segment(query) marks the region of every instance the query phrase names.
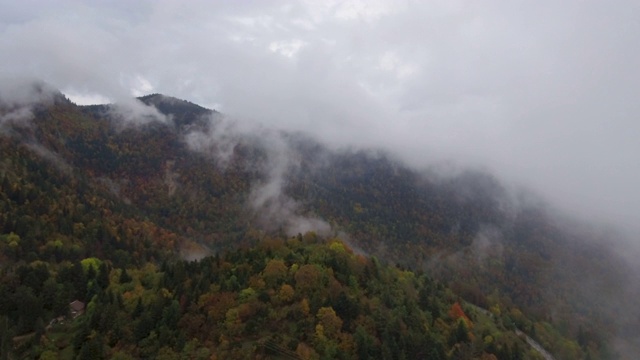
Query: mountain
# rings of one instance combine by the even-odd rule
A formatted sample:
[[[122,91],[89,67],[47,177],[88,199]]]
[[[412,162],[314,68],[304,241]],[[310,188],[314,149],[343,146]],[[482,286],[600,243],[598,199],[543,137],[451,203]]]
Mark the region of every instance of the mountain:
[[[76,106],[57,91],[38,85],[0,103],[0,320],[7,334],[2,339],[2,351],[58,354],[149,357],[185,353],[216,354],[222,358],[316,357],[334,358],[337,350],[347,358],[394,357],[475,358],[535,358],[535,352],[510,330],[517,326],[561,359],[625,357],[623,346],[636,345],[640,319],[635,303],[638,287],[635,269],[616,252],[616,244],[605,234],[567,220],[528,195],[510,190],[489,174],[471,170],[444,176],[434,169],[414,170],[382,151],[333,150],[305,135],[247,126],[189,102],[158,94],[110,105]],[[87,313],[64,328],[74,339],[43,329],[50,320],[66,312],[68,303],[76,299],[88,304]],[[21,341],[20,336],[35,331],[39,341]],[[418,344],[431,344],[432,353],[417,349]]]

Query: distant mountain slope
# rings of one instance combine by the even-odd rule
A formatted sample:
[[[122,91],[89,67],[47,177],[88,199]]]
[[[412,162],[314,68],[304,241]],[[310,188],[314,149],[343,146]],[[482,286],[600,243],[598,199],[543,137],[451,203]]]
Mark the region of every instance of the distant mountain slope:
[[[516,306],[535,319],[551,321],[572,336],[585,336],[585,328],[589,327],[589,340],[582,339],[582,346],[603,346],[603,339],[619,331],[632,342],[638,341],[634,334],[640,320],[633,304],[638,294],[637,271],[618,255],[611,240],[587,231],[573,231],[573,225],[535,203],[518,205],[496,180],[484,173],[464,172],[454,178],[434,180],[407,169],[383,156],[351,153],[338,155],[328,166],[308,174],[301,182],[291,186],[291,192],[299,201],[304,201],[322,217],[348,233],[352,242],[368,253],[415,268],[425,269],[451,285],[456,292],[475,304],[488,308],[500,303]]]
[[[206,126],[208,117],[218,113],[214,110],[207,109],[187,101],[159,94],[151,94],[137,98],[141,103],[154,108],[163,114],[169,116],[176,127],[180,129],[188,128],[194,126]],[[113,105],[89,105],[81,107],[82,111],[95,117],[102,118],[107,117],[114,112]]]
[[[127,252],[126,261],[164,259],[173,251],[200,252],[197,245],[216,250],[255,245],[263,238],[313,230],[328,236],[340,234],[356,249],[400,266],[425,271],[450,285],[463,299],[506,316],[562,359],[584,356],[608,357],[610,340],[638,326],[634,272],[597,235],[576,233],[542,206],[520,201],[487,173],[469,171],[446,177],[415,171],[383,153],[362,151],[333,151],[305,136],[262,129],[251,131],[236,128],[220,114],[185,101],[157,94],[146,96],[130,104],[77,107],[58,94],[51,100],[15,105],[26,110],[19,120],[15,107],[2,107],[0,142],[3,154],[0,228],[5,237],[14,232],[21,240],[17,248],[8,241],[1,248],[4,262],[61,259],[77,260],[94,255],[115,262]],[[566,338],[561,337],[549,324],[556,326]],[[146,121],[135,121],[138,113]]]

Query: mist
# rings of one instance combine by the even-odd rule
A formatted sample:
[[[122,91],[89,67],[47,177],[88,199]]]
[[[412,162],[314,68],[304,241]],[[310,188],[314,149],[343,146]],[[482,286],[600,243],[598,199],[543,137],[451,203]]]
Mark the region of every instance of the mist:
[[[241,122],[214,112],[207,120],[208,124],[206,130],[196,129],[188,132],[184,138],[187,145],[190,149],[208,155],[219,168],[226,170],[237,148],[245,144],[250,144],[260,152],[261,158],[248,164],[248,172],[258,174],[259,179],[252,184],[246,205],[249,209],[255,213],[259,227],[268,231],[282,230],[290,236],[301,234],[312,231],[325,236],[332,233],[331,226],[325,221],[311,214],[305,214],[300,203],[285,193],[286,183],[292,174],[300,170],[300,163],[293,146],[288,141],[283,133],[265,128],[258,123],[248,122]]]
[[[74,1],[44,2],[0,0],[0,79],[35,78],[59,89],[77,104],[118,103],[110,111],[127,127],[154,121],[169,123],[171,119],[131,97],[162,92],[225,113],[209,131],[191,131],[184,139],[193,150],[211,154],[217,167],[226,167],[236,145],[249,137],[260,142],[266,159],[259,169],[261,180],[253,184],[247,205],[260,215],[262,224],[293,234],[310,230],[331,232],[329,224],[311,214],[301,213],[302,204],[285,195],[285,174],[300,167],[282,132],[307,133],[333,149],[382,149],[411,167],[443,179],[472,168],[492,173],[506,188],[515,211],[530,202],[546,202],[565,229],[575,227],[576,239],[614,245],[611,250],[630,263],[629,275],[638,269],[640,218],[640,141],[640,100],[640,71],[640,3],[624,0],[613,5],[594,0],[575,2],[537,1],[500,2],[327,1],[216,2],[194,1],[187,5],[176,1],[116,1],[82,4]],[[28,126],[33,104],[46,93],[16,86],[11,79],[0,82],[0,107],[7,109],[0,117],[0,134],[10,126]],[[489,226],[479,231],[470,248],[479,264],[503,250],[503,234]],[[591,295],[600,284],[585,284],[585,295]],[[57,157],[34,147],[42,156],[59,162]],[[630,275],[629,293],[638,291]]]
[[[119,122],[121,127],[138,126],[152,122],[171,123],[171,117],[165,115],[160,112],[153,106],[149,106],[134,98],[130,98],[128,99],[124,99],[115,103],[107,109],[109,118]]]
[[[27,78],[7,77],[0,80],[0,118],[0,134],[11,132],[10,127],[28,127],[33,116],[33,107],[38,104],[42,104],[51,103],[54,98],[54,93],[50,87],[46,84]]]
[[[419,169],[439,162],[486,168],[504,180],[530,187],[562,210],[580,216],[637,230],[640,193],[635,189],[640,180],[637,143],[640,83],[636,68],[640,53],[640,25],[636,20],[640,11],[636,2],[624,1],[612,6],[596,1],[566,2],[534,2],[469,4],[457,2],[327,2],[193,3],[188,6],[173,1],[113,2],[87,5],[69,1],[54,4],[4,3],[0,23],[0,75],[23,76],[44,80],[80,104],[114,101],[153,92],[165,93],[215,109],[245,121],[259,121],[271,128],[307,132],[335,147],[384,148]]]

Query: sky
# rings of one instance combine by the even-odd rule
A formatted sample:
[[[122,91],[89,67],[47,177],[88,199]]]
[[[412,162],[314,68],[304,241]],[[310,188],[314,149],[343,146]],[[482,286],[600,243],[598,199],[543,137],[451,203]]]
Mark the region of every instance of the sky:
[[[276,128],[311,133],[332,146],[380,147],[392,152],[408,163],[419,168],[442,162],[487,169],[506,181],[530,187],[558,207],[574,214],[633,227],[640,223],[640,70],[640,2],[621,0],[614,3],[593,0],[541,1],[387,1],[383,0],[311,1],[70,1],[0,0],[0,78],[27,77],[46,81],[79,104],[104,103],[157,92],[181,98],[224,112],[242,121],[256,121]]]

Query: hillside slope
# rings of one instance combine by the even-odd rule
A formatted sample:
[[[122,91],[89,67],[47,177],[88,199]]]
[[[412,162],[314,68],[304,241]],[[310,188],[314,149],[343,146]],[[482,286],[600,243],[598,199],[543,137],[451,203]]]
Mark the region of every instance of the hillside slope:
[[[121,268],[132,268],[174,259],[177,252],[194,259],[214,252],[255,245],[269,237],[285,238],[311,230],[327,237],[341,235],[355,250],[407,268],[424,271],[451,287],[456,294],[528,332],[559,358],[612,357],[611,340],[635,335],[639,320],[633,303],[636,289],[632,270],[614,252],[606,241],[592,234],[574,231],[542,206],[521,201],[488,174],[470,171],[446,178],[431,172],[416,172],[384,153],[360,151],[333,151],[303,135],[283,133],[262,128],[247,130],[213,111],[165,95],[149,95],[130,104],[78,107],[51,90],[51,95],[39,96],[35,102],[1,102],[0,111],[1,188],[0,247],[4,286],[10,286],[16,266],[36,268],[44,261],[52,272],[62,271],[66,264],[94,257],[109,263],[111,277]],[[60,294],[59,308],[47,308],[19,324],[19,315],[10,315],[10,323],[18,333],[33,329],[37,320],[55,314],[73,294],[88,301],[92,298],[77,289]],[[11,300],[4,300],[1,313],[15,314]]]

